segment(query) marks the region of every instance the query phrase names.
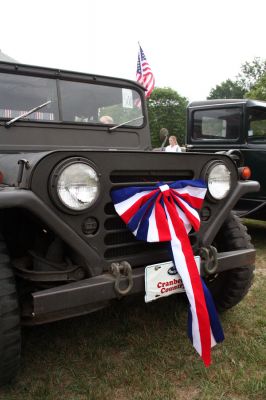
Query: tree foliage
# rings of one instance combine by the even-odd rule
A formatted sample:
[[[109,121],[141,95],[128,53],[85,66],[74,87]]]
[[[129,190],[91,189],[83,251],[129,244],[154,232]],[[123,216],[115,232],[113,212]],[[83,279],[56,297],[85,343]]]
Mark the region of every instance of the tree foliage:
[[[246,93],[246,97],[259,100],[263,100],[266,101],[266,74],[265,72],[262,76],[248,93]]]
[[[184,139],[186,130],[186,109],[189,101],[184,97],[180,96],[176,91],[168,87],[169,88],[155,88],[147,102],[151,134],[152,146],[155,147],[160,147],[161,143],[159,137],[160,128],[166,128],[169,132],[170,135],[175,135],[180,145],[184,143]]]
[[[240,86],[242,86],[245,91],[246,92],[250,91],[262,77],[266,72],[266,59],[260,59],[259,57],[255,57],[253,61],[251,62],[245,62],[241,67],[241,71],[242,72],[237,75],[237,81]]]
[[[216,86],[215,88],[211,89],[210,94],[207,99],[230,99],[235,98],[235,99],[239,98],[243,98],[245,93],[245,89],[237,82],[233,82],[232,80],[228,79],[227,80]]]
[[[211,89],[208,99],[215,99],[222,98],[222,99],[251,97],[260,99],[265,98],[264,92],[265,90],[265,78],[263,78],[266,73],[266,59],[262,59],[256,56],[252,62],[246,62],[241,65],[241,72],[237,75],[235,80],[228,79],[215,87]]]

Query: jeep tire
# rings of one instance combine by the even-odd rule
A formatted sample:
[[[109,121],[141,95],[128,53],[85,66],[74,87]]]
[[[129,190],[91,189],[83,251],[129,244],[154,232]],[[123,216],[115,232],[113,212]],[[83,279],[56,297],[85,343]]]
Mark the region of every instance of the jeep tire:
[[[224,311],[231,308],[240,302],[248,292],[253,280],[255,267],[252,265],[248,265],[240,268],[236,268],[231,270],[220,273],[209,279],[208,286],[213,295],[216,306],[219,311]],[[231,212],[229,216],[225,221],[215,240],[214,244],[219,252],[229,251],[252,248],[250,237],[247,233],[247,229],[236,215]]]
[[[18,371],[20,363],[21,345],[21,338],[20,319],[17,295],[15,281],[6,246],[1,236],[0,239],[0,385],[6,384],[12,380]]]

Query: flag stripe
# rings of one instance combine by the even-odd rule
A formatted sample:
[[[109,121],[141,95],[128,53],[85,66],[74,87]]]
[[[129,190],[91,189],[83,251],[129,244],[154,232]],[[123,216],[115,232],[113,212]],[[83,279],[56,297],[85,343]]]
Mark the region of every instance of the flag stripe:
[[[154,76],[149,64],[146,59],[145,55],[141,47],[142,46],[139,46],[139,50],[137,66],[136,78],[138,82],[142,85],[143,85],[146,90],[145,94],[145,98],[146,98],[150,97],[155,85],[155,81]]]

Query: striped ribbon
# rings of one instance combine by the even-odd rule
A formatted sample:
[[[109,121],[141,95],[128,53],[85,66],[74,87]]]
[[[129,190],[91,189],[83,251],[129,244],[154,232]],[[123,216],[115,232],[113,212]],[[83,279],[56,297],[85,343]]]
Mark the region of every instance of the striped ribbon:
[[[149,242],[160,242],[169,241],[171,246],[174,264],[183,282],[190,305],[188,321],[188,332],[193,345],[202,358],[207,367],[211,362],[211,347],[224,339],[223,331],[218,317],[212,297],[204,282],[201,278],[195,261],[188,235],[192,227],[197,232],[200,227],[200,219],[197,209],[201,209],[206,192],[206,184],[199,180],[186,180],[174,182],[170,184],[159,183],[154,187],[131,187],[113,190],[111,195],[116,211],[126,224],[130,231],[135,235],[137,239]]]

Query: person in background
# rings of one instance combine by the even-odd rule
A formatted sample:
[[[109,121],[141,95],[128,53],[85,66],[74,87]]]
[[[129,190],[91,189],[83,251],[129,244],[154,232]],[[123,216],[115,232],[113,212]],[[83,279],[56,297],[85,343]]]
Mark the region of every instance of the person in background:
[[[99,120],[101,123],[108,124],[113,124],[113,122],[114,122],[112,117],[107,115],[102,115],[104,116],[101,116]]]
[[[169,144],[165,149],[166,152],[180,152],[182,151],[180,146],[179,145],[177,141],[176,136],[170,136],[169,139]]]

